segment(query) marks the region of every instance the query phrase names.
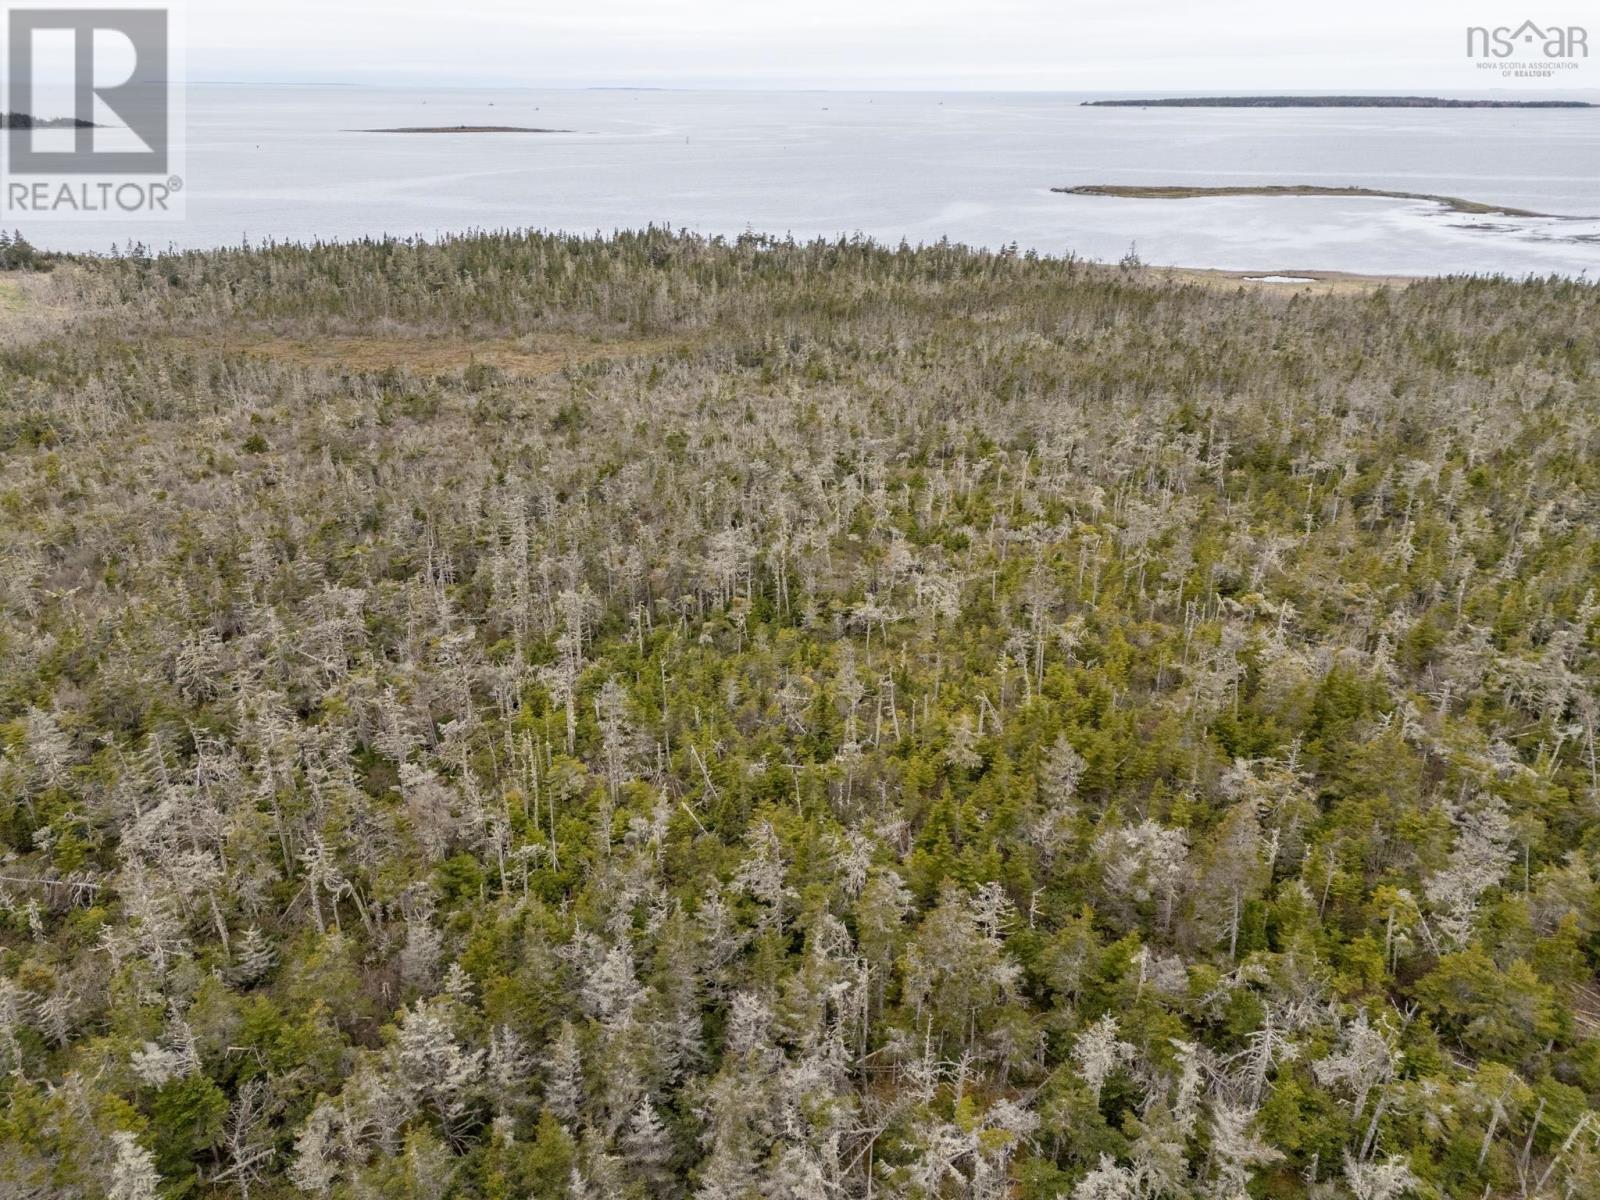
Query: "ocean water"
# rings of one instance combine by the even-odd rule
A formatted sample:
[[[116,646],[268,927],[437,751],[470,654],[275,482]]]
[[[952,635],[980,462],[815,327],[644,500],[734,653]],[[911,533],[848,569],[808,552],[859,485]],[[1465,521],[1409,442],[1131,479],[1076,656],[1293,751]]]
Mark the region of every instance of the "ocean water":
[[[432,236],[465,229],[522,226],[585,232],[658,224],[729,235],[751,230],[800,238],[861,233],[887,242],[952,240],[1114,261],[1133,247],[1146,263],[1282,272],[1312,269],[1404,274],[1463,272],[1600,274],[1600,110],[1200,109],[1087,108],[1066,94],[430,90],[201,84],[187,89],[186,217],[182,222],[38,221],[21,226],[29,239],[49,248],[101,251],[136,239],[158,248],[385,234]],[[1328,198],[1220,198],[1174,201],[1060,195],[1052,187],[1096,183],[1160,185],[1346,185],[1456,196],[1589,220],[1468,217],[1422,201]],[[389,134],[358,132],[375,126],[521,124],[572,131],[548,134]]]

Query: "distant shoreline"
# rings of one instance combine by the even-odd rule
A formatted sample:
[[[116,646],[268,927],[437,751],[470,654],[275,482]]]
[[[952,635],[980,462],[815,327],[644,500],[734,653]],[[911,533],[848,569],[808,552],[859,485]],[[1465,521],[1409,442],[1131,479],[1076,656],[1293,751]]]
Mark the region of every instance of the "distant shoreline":
[[[403,127],[351,130],[351,132],[398,134],[439,134],[462,133],[480,134],[487,133],[570,133],[572,130],[527,127],[484,125],[458,125],[454,126]]]
[[[1380,198],[1428,201],[1462,214],[1574,220],[1595,219],[1568,214],[1554,214],[1480,202],[1444,195],[1375,189],[1354,186],[1336,187],[1296,185],[1192,187],[1188,186],[1081,185],[1069,187],[1053,187],[1052,192],[1063,194],[1142,199],[1164,199],[1169,200],[1239,196],[1278,197]]]
[[[1086,107],[1211,107],[1240,108],[1340,108],[1583,109],[1600,107],[1591,102],[1555,100],[1465,100],[1432,97],[1390,96],[1234,96],[1230,97],[1204,97],[1090,100],[1081,103]]]

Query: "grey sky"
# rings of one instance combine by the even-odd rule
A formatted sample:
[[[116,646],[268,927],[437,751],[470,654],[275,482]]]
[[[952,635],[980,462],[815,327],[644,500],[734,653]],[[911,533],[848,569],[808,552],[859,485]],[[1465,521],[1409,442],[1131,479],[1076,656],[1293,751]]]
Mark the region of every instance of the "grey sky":
[[[1464,55],[1467,24],[1517,25],[1526,17],[1592,26],[1600,53],[1600,6],[1509,0],[1352,0],[1314,5],[1286,0],[1055,0],[801,0],[793,5],[732,0],[463,0],[448,5],[412,0],[191,0],[187,11],[190,79],[564,86],[754,86],[1088,90],[1157,89],[1448,89],[1600,86],[1600,59],[1547,85],[1521,80],[1510,84],[1472,65]]]

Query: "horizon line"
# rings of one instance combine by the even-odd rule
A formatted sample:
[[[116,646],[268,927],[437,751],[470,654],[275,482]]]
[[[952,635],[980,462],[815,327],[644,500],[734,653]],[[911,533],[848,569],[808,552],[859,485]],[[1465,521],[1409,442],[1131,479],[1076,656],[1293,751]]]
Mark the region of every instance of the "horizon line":
[[[183,86],[335,87],[377,89],[447,88],[457,90],[494,91],[552,91],[575,92],[612,91],[689,92],[768,92],[898,94],[947,93],[1042,95],[1126,94],[1248,96],[1305,95],[1421,95],[1441,92],[1456,94],[1516,94],[1532,99],[1558,92],[1600,93],[1600,86],[1544,88],[1508,87],[1435,87],[1409,92],[1389,87],[1213,88],[1209,87],[1043,88],[955,86],[879,87],[857,86],[711,83],[691,84],[464,83],[460,82],[376,82],[355,80],[231,79],[188,79]]]

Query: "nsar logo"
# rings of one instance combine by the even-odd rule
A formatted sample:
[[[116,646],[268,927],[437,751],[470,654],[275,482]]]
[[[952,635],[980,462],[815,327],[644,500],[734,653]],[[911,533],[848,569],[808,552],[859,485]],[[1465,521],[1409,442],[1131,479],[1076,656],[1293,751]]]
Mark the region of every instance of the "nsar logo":
[[[1474,26],[1467,29],[1467,56],[1477,60],[1478,69],[1498,71],[1505,78],[1553,78],[1558,72],[1575,71],[1589,56],[1589,30],[1584,26],[1551,24],[1542,27],[1530,19],[1517,26]]]

